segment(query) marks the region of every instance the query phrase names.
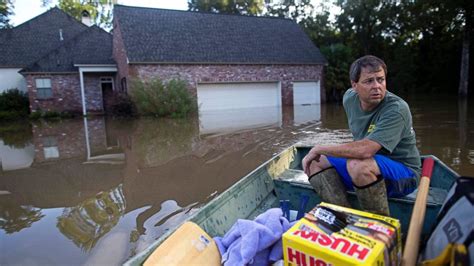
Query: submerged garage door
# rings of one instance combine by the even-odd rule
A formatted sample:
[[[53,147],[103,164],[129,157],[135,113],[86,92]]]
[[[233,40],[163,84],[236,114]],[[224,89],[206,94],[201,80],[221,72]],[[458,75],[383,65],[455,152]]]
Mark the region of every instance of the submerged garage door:
[[[276,83],[232,83],[210,84],[198,84],[197,90],[197,94],[199,109],[201,111],[223,110],[228,109],[253,108],[260,107],[281,106],[281,96],[279,86],[280,84]]]
[[[294,105],[302,105],[319,104],[321,103],[320,96],[320,83],[318,82],[294,82],[293,87]]]

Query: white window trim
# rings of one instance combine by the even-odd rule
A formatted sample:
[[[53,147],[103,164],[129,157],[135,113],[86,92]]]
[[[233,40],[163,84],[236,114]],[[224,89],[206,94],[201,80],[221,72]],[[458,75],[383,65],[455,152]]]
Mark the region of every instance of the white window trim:
[[[112,86],[112,91],[116,92],[115,91],[115,87],[114,80],[112,76],[101,76],[100,79],[100,84],[110,84],[111,82]]]

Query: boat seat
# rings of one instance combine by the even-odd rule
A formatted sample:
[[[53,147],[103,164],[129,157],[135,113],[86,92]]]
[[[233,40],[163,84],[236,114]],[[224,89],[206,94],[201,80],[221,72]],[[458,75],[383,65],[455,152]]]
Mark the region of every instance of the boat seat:
[[[285,182],[291,183],[291,185],[303,187],[312,189],[311,184],[309,183],[307,175],[301,170],[297,169],[287,169],[275,178],[276,179]],[[447,197],[448,191],[440,188],[434,187],[430,187],[428,196],[427,201],[427,205],[442,205],[446,197]],[[390,198],[391,202],[392,201],[415,202],[418,189],[415,190],[415,191],[403,197],[397,198]],[[348,194],[356,195],[354,191],[347,191]]]

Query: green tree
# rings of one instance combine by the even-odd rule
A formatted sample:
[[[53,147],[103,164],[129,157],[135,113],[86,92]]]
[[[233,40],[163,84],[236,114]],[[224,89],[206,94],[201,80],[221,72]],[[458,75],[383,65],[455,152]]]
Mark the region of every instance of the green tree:
[[[193,11],[209,12],[229,14],[248,15],[258,15],[262,13],[264,5],[263,0],[188,0],[188,10]]]
[[[81,20],[83,11],[86,11],[90,14],[91,20],[96,25],[105,29],[111,29],[112,25],[112,14],[113,4],[117,4],[117,0],[96,0],[92,1],[88,0],[58,0],[58,7],[76,19]],[[43,0],[43,6],[51,6],[51,0]]]
[[[311,0],[286,0],[284,1],[280,1],[276,3],[270,3],[266,5],[267,12],[266,15],[292,19],[296,22],[299,22],[304,19],[307,19],[312,16],[315,7],[311,4]]]
[[[337,27],[341,33],[341,35],[343,42],[350,44],[355,51],[357,55],[361,55],[379,52],[383,42],[391,38],[390,27],[392,23],[391,19],[386,17],[390,11],[391,1],[367,0],[338,0],[338,4],[342,10],[341,14],[337,16],[336,23]]]
[[[13,11],[12,11],[14,6],[12,0],[0,0],[0,29],[7,28],[11,28],[12,26],[10,23],[10,16],[13,15]]]
[[[456,0],[452,1],[432,0],[421,0],[413,3],[406,8],[412,15],[417,17],[417,21],[406,25],[409,26],[407,31],[416,37],[411,39],[409,43],[417,48],[416,63],[419,67],[418,76],[424,78],[417,81],[418,86],[422,86],[431,91],[440,91],[457,92],[461,95],[467,94],[469,66],[468,54],[469,52],[469,37],[472,33],[472,27],[469,26],[472,20],[472,4],[470,1]]]
[[[352,54],[352,50],[347,46],[341,43],[337,43],[335,44],[321,47],[321,51],[325,56],[328,61],[328,64],[325,70],[325,80],[326,96],[329,101],[342,101],[342,97],[347,88],[350,86],[349,73],[350,64],[354,59]]]

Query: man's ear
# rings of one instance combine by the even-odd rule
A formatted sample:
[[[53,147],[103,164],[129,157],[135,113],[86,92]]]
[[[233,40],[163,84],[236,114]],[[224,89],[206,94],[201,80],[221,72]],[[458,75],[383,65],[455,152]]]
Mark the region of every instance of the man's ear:
[[[351,81],[352,88],[355,90],[357,90],[357,82]]]

